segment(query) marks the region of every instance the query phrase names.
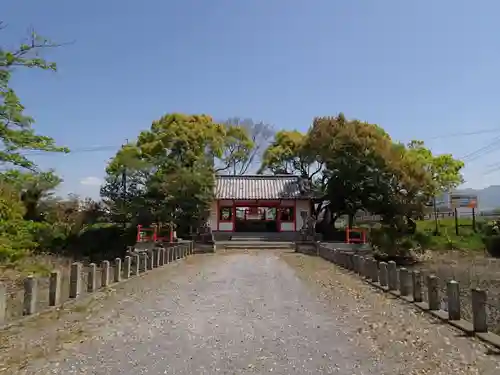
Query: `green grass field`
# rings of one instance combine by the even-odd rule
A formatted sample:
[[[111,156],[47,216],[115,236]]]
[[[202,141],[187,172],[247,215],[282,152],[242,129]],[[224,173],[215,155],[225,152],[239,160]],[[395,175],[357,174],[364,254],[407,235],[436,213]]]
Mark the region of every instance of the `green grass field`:
[[[476,231],[472,230],[472,218],[462,218],[458,220],[459,228],[458,236],[455,231],[455,222],[454,218],[446,218],[438,220],[439,235],[434,235],[435,227],[435,220],[427,220],[417,221],[417,233],[413,236],[415,241],[420,244],[422,248],[433,250],[453,250],[476,251],[482,251],[485,249],[480,228],[486,221],[482,218],[476,221]],[[358,227],[377,227],[379,222],[365,222],[363,223],[358,223]]]
[[[470,251],[484,250],[484,242],[483,244],[480,226],[484,223],[477,220],[476,227],[476,231],[473,230],[472,223],[472,219],[468,218],[463,218],[458,220],[458,235],[456,234],[455,227],[455,218],[439,219],[439,235],[435,236],[434,234],[435,228],[435,222],[432,220],[417,221],[417,231],[421,233],[416,235],[417,239],[423,234],[429,242],[428,245],[429,249],[444,250],[456,249],[463,250],[472,250]]]

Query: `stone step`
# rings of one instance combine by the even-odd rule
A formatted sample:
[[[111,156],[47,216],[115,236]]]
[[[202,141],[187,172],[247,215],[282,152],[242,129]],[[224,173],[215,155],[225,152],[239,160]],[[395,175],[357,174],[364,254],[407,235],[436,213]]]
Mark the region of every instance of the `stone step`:
[[[295,244],[292,242],[277,242],[255,241],[218,241],[216,244],[217,249],[295,249]]]

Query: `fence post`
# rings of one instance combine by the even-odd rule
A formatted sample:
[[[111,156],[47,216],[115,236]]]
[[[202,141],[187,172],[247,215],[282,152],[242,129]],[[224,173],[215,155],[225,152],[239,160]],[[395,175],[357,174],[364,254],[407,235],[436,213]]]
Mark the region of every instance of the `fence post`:
[[[104,260],[102,263],[101,268],[102,266],[101,286],[103,287],[107,287],[109,284],[110,263],[108,260]]]
[[[81,281],[80,277],[81,271],[82,266],[81,263],[75,262],[76,263],[72,263],[71,267],[70,276],[70,285],[69,298],[77,298],[80,293],[80,285]]]
[[[419,303],[423,301],[422,282],[422,277],[420,271],[416,270],[415,269],[412,273],[412,281],[413,297],[413,301],[417,303]]]
[[[371,274],[371,281],[375,283],[379,281],[379,276],[378,263],[376,259],[372,259],[371,262],[371,269],[372,267]]]
[[[140,273],[140,257],[137,253],[135,256],[134,254],[134,272],[133,272],[135,276],[138,276]]]
[[[124,261],[124,277],[125,279],[129,279],[131,274],[131,257],[129,256],[125,256]]]
[[[60,304],[60,299],[61,279],[61,275],[59,271],[55,270],[51,272],[49,280],[49,306],[56,306]]]
[[[146,272],[147,270],[148,256],[146,252],[145,251],[142,255],[142,264],[141,268],[142,272]]]
[[[399,273],[400,295],[404,297],[408,296],[410,294],[409,285],[409,271],[405,268],[400,268]]]
[[[440,308],[439,290],[438,285],[438,277],[435,275],[430,275],[427,277],[428,299],[429,310],[434,311],[439,310]]]
[[[380,285],[385,288],[388,286],[388,272],[387,263],[385,262],[380,262],[379,265],[379,275]]]
[[[96,291],[97,287],[97,267],[95,263],[90,263],[89,266],[88,276],[87,283],[87,292],[92,293]]]
[[[115,258],[114,271],[114,282],[120,282],[121,280],[122,266],[122,262],[121,258]]]
[[[360,276],[362,277],[364,276],[365,268],[365,260],[363,256],[359,256],[358,254],[358,270],[357,270]]]
[[[164,265],[164,248],[160,248],[159,250],[158,265],[160,267]]]
[[[37,279],[33,275],[29,275],[24,281],[24,292],[23,311],[23,315],[31,315],[36,312],[37,294]]]
[[[7,291],[5,285],[2,283],[0,283],[0,325],[4,324],[6,318],[7,300]]]
[[[389,261],[388,264],[388,288],[391,292],[398,289],[398,281],[397,266],[395,261]]]
[[[459,284],[456,280],[452,280],[447,283],[447,292],[448,308],[448,312],[449,320],[460,320],[461,318],[460,294]]]
[[[472,308],[473,322],[474,332],[480,333],[484,333],[488,331],[487,322],[487,315],[486,310],[487,296],[485,291],[478,288],[474,288],[476,289],[472,289]]]
[[[148,252],[147,259],[147,268],[148,270],[152,270],[153,269],[154,259],[154,252],[155,251],[151,250]]]
[[[348,254],[348,269],[352,271],[356,270],[355,269],[355,264],[354,259],[355,261],[354,254]]]

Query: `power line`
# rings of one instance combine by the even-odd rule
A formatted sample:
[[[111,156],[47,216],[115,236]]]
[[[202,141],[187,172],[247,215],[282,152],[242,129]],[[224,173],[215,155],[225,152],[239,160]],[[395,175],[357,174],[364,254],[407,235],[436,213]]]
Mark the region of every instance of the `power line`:
[[[59,155],[57,156],[66,155],[70,155],[76,153],[99,152],[116,150],[117,152],[121,148],[121,144],[117,146],[100,146],[86,147],[71,149],[69,153],[65,153],[51,152],[35,150],[24,150],[20,152],[26,156],[37,155],[43,155],[52,156]]]
[[[490,129],[485,129],[477,131],[471,132],[462,132],[447,134],[440,135],[427,138],[427,140],[444,139],[444,138],[457,137],[468,136],[484,134],[491,133],[500,133],[500,128],[492,128]]]
[[[486,155],[498,149],[500,145],[500,136],[496,136],[492,141],[486,145],[481,147],[478,149],[467,154],[460,158],[461,160],[469,162],[477,159],[482,156]]]

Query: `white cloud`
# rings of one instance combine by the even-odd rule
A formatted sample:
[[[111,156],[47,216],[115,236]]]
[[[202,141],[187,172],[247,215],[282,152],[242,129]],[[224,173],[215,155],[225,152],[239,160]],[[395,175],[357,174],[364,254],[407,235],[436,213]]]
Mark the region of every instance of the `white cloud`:
[[[86,177],[80,180],[80,182],[82,185],[93,186],[100,186],[102,183],[101,179],[97,178],[99,177],[90,176],[88,177]]]

